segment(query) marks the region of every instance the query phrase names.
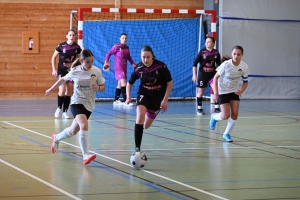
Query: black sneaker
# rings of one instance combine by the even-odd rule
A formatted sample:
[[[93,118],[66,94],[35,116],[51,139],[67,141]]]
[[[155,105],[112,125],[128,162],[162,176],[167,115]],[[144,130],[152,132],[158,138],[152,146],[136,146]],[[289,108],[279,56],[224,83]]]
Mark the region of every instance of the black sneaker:
[[[205,112],[204,114],[203,109],[198,109],[197,112],[198,115],[205,115]]]
[[[215,113],[220,113],[221,112],[220,108],[215,108],[215,112],[214,110]]]

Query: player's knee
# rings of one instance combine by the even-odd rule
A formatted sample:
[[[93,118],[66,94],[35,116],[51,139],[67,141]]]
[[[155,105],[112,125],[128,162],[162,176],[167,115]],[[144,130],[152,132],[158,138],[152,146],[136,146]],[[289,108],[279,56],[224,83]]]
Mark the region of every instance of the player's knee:
[[[230,113],[222,113],[221,117],[224,121],[225,120],[229,119],[230,115]]]

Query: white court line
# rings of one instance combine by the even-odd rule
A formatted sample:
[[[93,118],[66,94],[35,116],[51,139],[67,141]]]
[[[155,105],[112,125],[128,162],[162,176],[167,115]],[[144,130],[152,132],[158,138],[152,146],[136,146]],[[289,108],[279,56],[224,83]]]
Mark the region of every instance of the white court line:
[[[13,168],[22,173],[25,174],[30,177],[45,184],[46,185],[47,185],[52,188],[59,191],[64,194],[72,198],[73,199],[77,200],[81,200],[82,199],[78,198],[75,196],[55,186],[35,176],[15,166],[1,159],[0,158],[0,162],[1,162],[11,167],[12,168]]]
[[[243,117],[239,116],[239,118],[249,119],[254,118],[254,119],[261,118],[276,118],[293,117],[300,117],[300,116],[256,116],[250,117],[252,116]],[[178,120],[184,120],[199,119],[198,117],[188,118],[173,118],[169,117],[168,119],[163,119],[164,122],[165,121],[172,121],[177,119]],[[102,120],[97,119],[93,119],[93,117],[91,117],[90,120],[93,121],[104,121],[102,122],[116,121],[116,119],[104,119],[106,120],[100,119]],[[21,120],[23,121],[15,120],[10,120],[10,122],[33,122],[30,120]],[[49,122],[49,121],[53,122],[53,120],[35,120],[35,122]],[[135,120],[135,118],[126,118],[128,119],[123,119],[127,121],[131,120]],[[210,117],[201,117],[201,119],[210,119]],[[157,118],[160,120],[162,120],[162,119]],[[72,120],[74,119],[70,119]],[[69,121],[71,122],[73,121]]]
[[[183,183],[160,175],[149,171],[147,170],[141,170],[143,171],[150,174],[161,178],[177,184],[181,185],[199,192],[206,194],[210,196],[216,197],[216,198],[224,200],[229,200],[227,199],[222,197],[205,191],[189,185]],[[51,138],[51,137],[37,132],[33,131],[17,125],[4,121],[2,121],[2,122],[18,128],[28,131],[33,133],[44,137]],[[114,161],[127,166],[132,167],[131,165],[118,160],[112,158],[98,153],[93,151],[90,151],[90,152],[100,156],[107,159]],[[77,146],[63,141],[60,141],[60,143],[63,143],[79,149],[81,148]]]
[[[249,146],[247,147],[214,147],[214,149],[249,149],[266,148],[300,148],[300,146]],[[143,149],[143,152],[152,151],[168,151],[185,150],[210,150],[213,148],[178,148],[174,149]],[[97,152],[132,152],[132,150],[97,150]]]

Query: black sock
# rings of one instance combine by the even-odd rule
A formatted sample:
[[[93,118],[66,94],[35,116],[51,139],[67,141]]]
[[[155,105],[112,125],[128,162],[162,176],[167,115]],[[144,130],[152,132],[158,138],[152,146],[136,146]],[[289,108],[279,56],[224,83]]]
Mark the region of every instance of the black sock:
[[[127,98],[126,95],[126,87],[121,87],[121,91],[124,101],[125,103]]]
[[[65,96],[64,99],[63,108],[63,112],[67,112],[68,109],[70,104],[71,97],[69,96]]]
[[[215,109],[219,109],[220,107],[218,102],[215,102]]]
[[[202,97],[198,98],[200,97],[197,97],[197,103],[198,109],[202,109]]]
[[[114,101],[118,100],[120,96],[121,92],[121,89],[117,88],[116,87],[115,93],[115,97]]]
[[[135,124],[134,133],[135,142],[136,148],[137,146],[140,150],[141,143],[142,141],[143,131],[144,127],[143,129],[143,124]]]
[[[58,94],[58,108],[61,109],[62,109],[62,106],[64,102],[64,96],[59,96]]]

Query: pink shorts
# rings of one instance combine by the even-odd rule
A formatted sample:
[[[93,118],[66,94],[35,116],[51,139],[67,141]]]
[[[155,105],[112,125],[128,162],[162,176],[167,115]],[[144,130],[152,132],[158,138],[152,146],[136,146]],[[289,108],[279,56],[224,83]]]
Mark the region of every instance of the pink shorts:
[[[126,79],[126,74],[127,72],[123,70],[115,70],[115,79],[117,80]]]

